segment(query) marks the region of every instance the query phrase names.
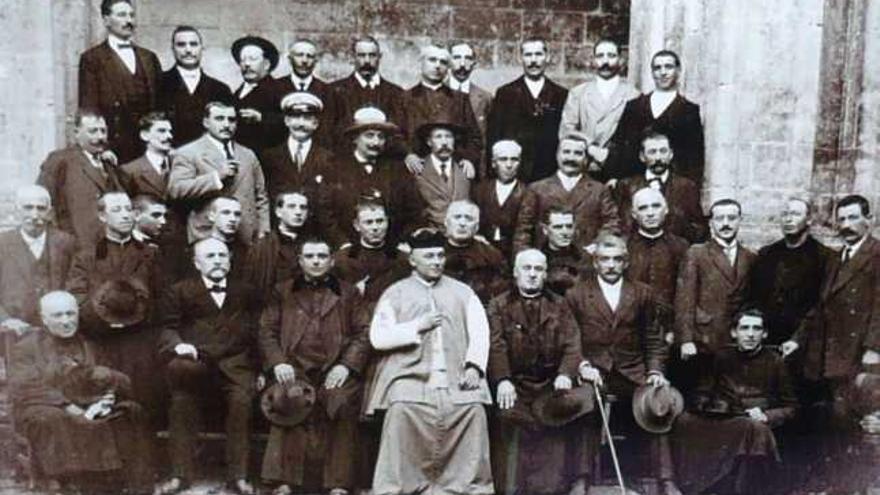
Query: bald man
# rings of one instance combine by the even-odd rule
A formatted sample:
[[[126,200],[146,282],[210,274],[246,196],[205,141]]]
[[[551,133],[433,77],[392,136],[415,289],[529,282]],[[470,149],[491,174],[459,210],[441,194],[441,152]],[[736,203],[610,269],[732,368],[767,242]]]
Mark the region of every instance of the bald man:
[[[472,186],[471,197],[481,210],[481,217],[479,233],[501,251],[508,259],[512,259],[512,245],[516,222],[522,202],[527,193],[527,187],[517,177],[521,164],[522,148],[515,140],[500,140],[493,145],[491,166],[494,173],[494,180],[483,180]]]
[[[0,285],[0,331],[13,331],[20,335],[31,327],[40,325],[37,303],[40,297],[49,291],[63,288],[75,249],[75,237],[47,225],[53,211],[49,191],[39,185],[28,185],[18,189],[15,194],[14,213],[19,225],[17,229],[0,233]]]

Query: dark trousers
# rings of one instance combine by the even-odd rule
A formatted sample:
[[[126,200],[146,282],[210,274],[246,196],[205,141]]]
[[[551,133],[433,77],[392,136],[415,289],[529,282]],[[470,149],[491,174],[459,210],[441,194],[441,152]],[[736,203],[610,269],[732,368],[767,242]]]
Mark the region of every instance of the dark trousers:
[[[201,363],[199,367],[189,366],[184,372],[169,364],[168,372],[169,384],[171,392],[171,404],[169,412],[169,438],[172,475],[187,480],[193,480],[196,473],[195,458],[197,434],[204,427],[203,412],[207,405],[215,406],[220,398],[225,399],[226,412],[225,416],[227,479],[233,481],[247,476],[251,422],[252,418],[253,379],[231,380],[216,365]],[[175,358],[172,363],[181,359]]]

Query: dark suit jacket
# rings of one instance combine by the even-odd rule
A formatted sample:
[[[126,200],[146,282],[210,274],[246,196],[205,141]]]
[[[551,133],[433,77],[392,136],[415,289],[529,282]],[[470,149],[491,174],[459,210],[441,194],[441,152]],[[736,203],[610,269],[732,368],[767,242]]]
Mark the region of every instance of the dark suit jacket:
[[[513,139],[522,146],[522,160],[518,177],[527,182],[533,182],[552,175],[557,168],[556,155],[560,122],[567,95],[566,89],[547,78],[538,99],[533,98],[524,81],[524,75],[511,82],[502,86],[496,92],[489,115],[486,146],[489,151],[494,143],[503,139]]]
[[[700,190],[697,184],[683,176],[670,172],[667,182],[661,187],[661,192],[667,201],[669,211],[665,223],[665,230],[692,243],[704,242],[708,236],[708,225],[700,201]],[[632,206],[632,195],[639,190],[649,186],[644,174],[639,174],[619,181],[615,190],[622,218],[628,226],[625,232],[635,232],[638,227],[630,214]]]
[[[319,127],[314,136],[317,142],[326,147],[332,148],[335,142],[335,129],[339,111],[337,101],[337,97],[330,84],[323,81],[313,76],[312,81],[304,91],[311,93],[320,98],[323,104],[323,110],[319,116]],[[282,99],[289,93],[300,91],[295,86],[289,75],[276,79],[280,96]]]
[[[278,145],[265,151],[262,156],[262,166],[265,177],[270,203],[274,206],[275,196],[282,192],[301,190],[305,193],[314,208],[318,203],[318,195],[330,182],[335,158],[333,153],[328,149],[320,145],[315,137],[301,171],[295,166],[288,145],[287,138]]]
[[[404,127],[409,139],[409,151],[420,155],[427,154],[429,150],[424,142],[418,135],[418,130],[422,125],[433,122],[450,122],[456,124],[463,129],[464,135],[456,136],[455,149],[456,156],[470,160],[476,168],[480,163],[482,157],[483,145],[482,135],[473,108],[467,95],[442,85],[436,90],[432,90],[419,83],[405,92],[407,119]]]
[[[175,65],[161,75],[158,98],[158,108],[168,113],[171,119],[175,148],[183,145],[200,137],[205,131],[202,123],[206,104],[213,101],[232,103],[232,93],[227,85],[209,76],[203,71],[194,92],[190,93]]]
[[[284,236],[274,230],[257,241],[248,252],[248,259],[246,265],[248,269],[245,275],[252,285],[259,291],[264,301],[268,299],[272,289],[279,283],[299,276],[301,271],[298,261],[298,255],[299,243]]]
[[[142,194],[146,194],[154,196],[159,199],[167,202],[167,176],[163,178],[144,155],[134,161],[126,163],[119,168],[119,180],[124,190],[132,197]],[[168,163],[170,172],[171,157],[169,157]]]
[[[849,261],[843,265],[839,254],[830,256],[818,304],[792,338],[807,349],[807,359],[804,370],[810,378],[851,379],[862,370],[861,358],[866,350],[880,351],[880,242],[869,236]]]
[[[79,61],[79,107],[98,109],[107,121],[111,146],[117,153],[121,164],[131,160],[143,152],[143,145],[138,136],[137,125],[139,118],[156,107],[161,69],[161,65],[155,53],[138,46],[133,46],[136,63],[136,72],[133,76],[106,41],[83,52]]]
[[[103,235],[103,228],[97,217],[97,200],[106,192],[122,190],[116,167],[108,164],[104,165],[106,176],[93,166],[80,147],[75,146],[51,152],[42,165],[36,182],[48,190],[52,199],[57,225],[61,229],[74,235],[80,246],[92,245]]]
[[[661,237],[654,239],[650,239],[637,233],[632,234],[627,243],[629,254],[629,265],[627,269],[628,276],[633,280],[647,284],[651,287],[658,301],[667,306],[669,316],[671,317],[675,298],[677,279],[683,261],[690,244],[684,239],[666,231]]]
[[[700,107],[679,94],[658,118],[654,118],[651,110],[650,93],[641,95],[627,103],[616,130],[609,143],[609,154],[606,160],[605,171],[611,178],[622,178],[642,173],[644,169],[638,158],[641,136],[646,127],[651,127],[668,136],[674,153],[674,171],[693,180],[698,187],[702,187],[704,171],[705,149],[703,127],[700,116]]]
[[[42,325],[38,307],[40,297],[49,292],[63,289],[75,250],[75,238],[59,230],[49,228],[46,234],[46,242],[42,255],[48,265],[48,279],[45,285],[37,285],[37,262],[21,235],[18,229],[0,233],[0,250],[3,254],[0,258],[0,322],[9,318],[17,318],[36,326]]]
[[[603,294],[596,277],[592,276],[584,279],[568,290],[566,297],[581,331],[581,346],[584,357],[591,365],[600,369],[606,374],[616,370],[635,384],[643,384],[649,370],[664,372],[667,348],[662,338],[665,332],[658,314],[657,304],[650,288],[644,284],[624,279],[617,311],[612,311]]]
[[[471,190],[471,199],[480,207],[480,234],[498,248],[508,259],[512,259],[513,240],[519,211],[524,198],[528,193],[527,186],[518,180],[512,192],[503,205],[499,204],[495,187],[497,182],[492,179],[486,179],[474,185]]]
[[[520,208],[514,240],[514,253],[528,246],[536,247],[542,245],[547,241],[540,227],[545,211],[553,207],[561,207],[573,211],[575,220],[575,237],[573,244],[581,246],[589,245],[601,230],[619,233],[620,223],[617,207],[608,188],[584,175],[570,192],[566,191],[558,177],[553,175],[530,185]]]
[[[239,117],[235,140],[253,150],[260,156],[264,150],[278,145],[286,138],[287,132],[280,107],[282,95],[277,81],[270,76],[266,76],[243,98],[239,97],[243,88],[243,84],[233,92],[233,100],[237,110],[249,108],[259,111],[261,115],[261,122],[246,122]]]
[[[679,272],[675,297],[675,337],[678,344],[693,342],[703,352],[713,353],[730,342],[730,330],[733,317],[745,300],[745,292],[751,268],[757,256],[740,244],[737,250],[735,266],[731,266],[720,245],[713,240],[704,243],[691,246],[688,250]]]
[[[493,298],[506,290],[509,286],[508,264],[502,253],[494,247],[481,241],[474,239],[469,244],[462,246],[456,246],[447,241],[445,248],[446,261],[444,274],[466,284],[473,290],[485,305]]]
[[[375,90],[361,87],[354,75],[352,74],[347,77],[334,81],[330,85],[336,97],[336,113],[334,135],[340,148],[349,150],[351,143],[342,136],[342,132],[352,123],[354,113],[363,106],[376,106],[385,113],[389,121],[394,123],[401,127],[406,125],[407,112],[405,105],[405,91],[400,87],[383,78]],[[398,142],[395,151],[400,154],[403,150],[403,144]]]

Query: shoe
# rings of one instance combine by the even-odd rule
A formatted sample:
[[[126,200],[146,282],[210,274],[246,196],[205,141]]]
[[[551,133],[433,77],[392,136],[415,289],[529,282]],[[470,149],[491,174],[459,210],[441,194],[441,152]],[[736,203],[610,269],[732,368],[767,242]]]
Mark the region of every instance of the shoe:
[[[256,495],[256,492],[252,484],[251,484],[246,479],[242,478],[237,480],[228,482],[226,487],[237,494],[242,495]]]
[[[663,480],[661,484],[662,489],[661,493],[664,495],[682,495],[682,493],[673,480]]]
[[[278,486],[272,491],[272,495],[290,495],[292,494],[292,490],[290,486],[286,484],[282,484]]]
[[[347,489],[339,488],[332,488],[328,493],[328,495],[349,495],[349,491]]]
[[[173,477],[168,480],[156,486],[153,492],[153,495],[171,495],[176,494],[188,488],[189,487],[189,483],[178,477]]]

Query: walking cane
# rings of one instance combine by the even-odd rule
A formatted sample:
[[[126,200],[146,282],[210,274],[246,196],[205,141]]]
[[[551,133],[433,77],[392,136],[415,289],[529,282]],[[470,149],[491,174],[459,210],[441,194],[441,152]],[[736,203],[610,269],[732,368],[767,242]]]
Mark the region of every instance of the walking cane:
[[[618,483],[621,491],[621,495],[627,495],[627,490],[625,486],[620,467],[613,438],[605,411],[604,401],[603,400],[598,386],[596,382],[593,382],[593,386],[601,417],[605,433],[607,437]]]

